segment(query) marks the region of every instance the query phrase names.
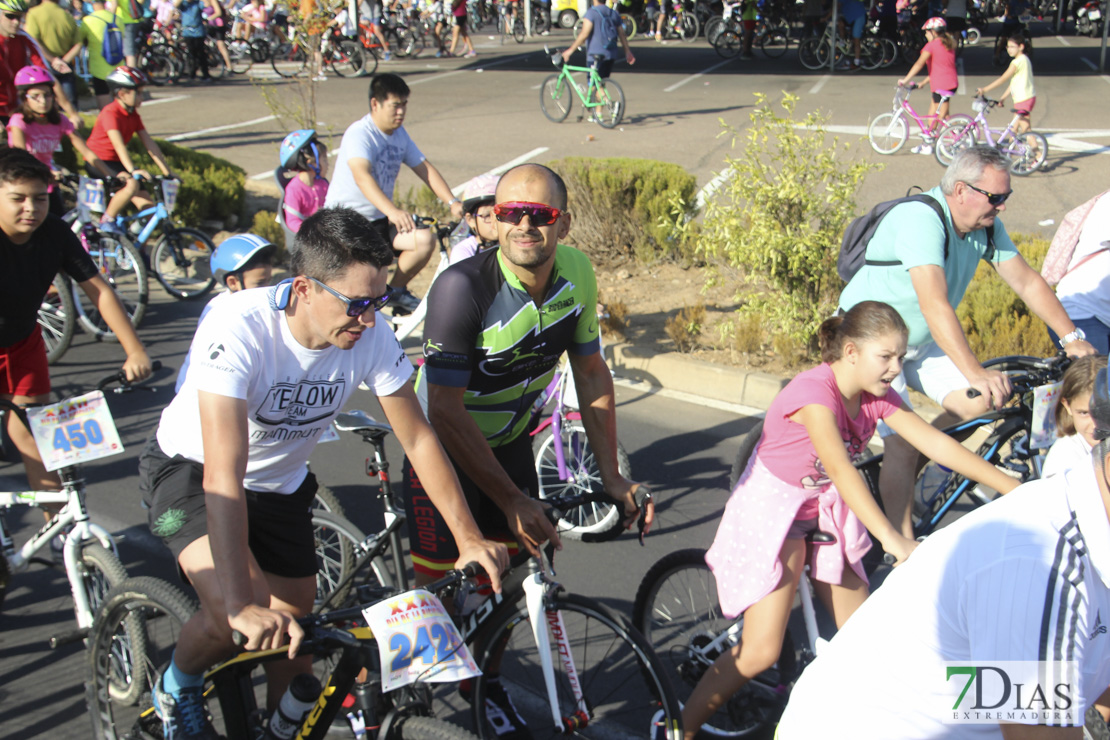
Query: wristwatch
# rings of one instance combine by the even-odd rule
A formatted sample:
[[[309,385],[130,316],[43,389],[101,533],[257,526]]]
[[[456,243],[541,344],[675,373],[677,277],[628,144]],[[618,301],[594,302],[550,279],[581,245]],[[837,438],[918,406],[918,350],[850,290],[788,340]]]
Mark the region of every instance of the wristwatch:
[[[1079,340],[1085,340],[1086,338],[1085,334],[1082,329],[1076,327],[1073,331],[1060,338],[1059,343],[1062,348],[1074,341]]]

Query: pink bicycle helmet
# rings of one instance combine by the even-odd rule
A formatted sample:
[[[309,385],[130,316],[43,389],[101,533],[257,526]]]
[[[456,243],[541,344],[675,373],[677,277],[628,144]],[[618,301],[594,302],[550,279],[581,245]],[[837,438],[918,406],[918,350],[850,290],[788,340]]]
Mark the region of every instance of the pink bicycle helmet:
[[[54,81],[48,71],[42,67],[35,65],[30,65],[19,69],[14,78],[14,83],[17,88],[21,90],[34,86],[43,85],[53,86]]]
[[[947,26],[946,20],[942,17],[934,17],[927,20],[922,27],[922,30],[932,30],[936,31],[941,30],[945,30]]]

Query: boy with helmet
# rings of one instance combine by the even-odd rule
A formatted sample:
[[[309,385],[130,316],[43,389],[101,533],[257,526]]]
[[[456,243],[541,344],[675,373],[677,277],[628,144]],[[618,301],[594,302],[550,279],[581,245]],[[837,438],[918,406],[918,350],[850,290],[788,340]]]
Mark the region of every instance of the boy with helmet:
[[[198,327],[210,310],[232,294],[244,290],[269,286],[272,275],[273,262],[277,249],[272,243],[261,237],[249,233],[233,235],[219,244],[211,257],[210,266],[216,281],[228,289],[219,293],[210,300],[203,310],[198,322]],[[184,382],[190,359],[188,352],[181,365],[175,387],[175,392],[179,391]]]
[[[1089,406],[1096,441],[1091,462],[1051,478],[1031,481],[930,536],[849,619],[795,685],[776,735],[781,740],[815,737],[859,740],[896,738],[1080,738],[1086,710],[1094,704],[1105,717],[1110,676],[1110,493],[1110,392],[1106,367],[1097,372]],[[957,676],[959,666],[993,666],[994,685],[982,674]],[[859,711],[860,686],[867,686],[867,711]],[[1001,680],[1020,691],[1021,699],[998,686]],[[972,700],[969,681],[981,681]]]
[[[295,171],[297,175],[286,183],[282,206],[282,216],[288,229],[295,234],[299,231],[301,223],[323,206],[327,195],[329,183],[324,175],[327,165],[327,149],[316,137],[314,129],[302,129],[293,132],[284,139],[279,150],[280,165],[283,169]]]
[[[28,65],[48,66],[43,53],[31,36],[20,29],[30,5],[24,0],[0,0],[0,74],[0,120],[6,127],[10,115],[19,109],[19,101],[14,81],[14,77],[17,71]],[[53,87],[57,102],[70,120],[75,126],[80,124],[81,119],[59,84],[55,80]]]
[[[495,192],[499,176],[491,174],[485,174],[472,179],[466,186],[463,201],[464,217],[469,228],[471,235],[454,246],[450,255],[450,264],[454,264],[461,260],[498,245],[497,227],[493,212],[495,201]]]
[[[152,179],[149,173],[136,167],[127,149],[130,141],[136,134],[165,177],[175,177],[157,143],[145,128],[138,112],[143,96],[143,88],[151,82],[146,74],[138,69],[124,65],[118,67],[109,74],[106,81],[114,96],[113,101],[103,108],[97,117],[91,134],[87,142],[90,149],[114,175],[129,174],[125,185],[111,199],[102,220],[101,229],[111,232],[116,230],[114,219],[130,200],[140,209],[151,206],[153,202],[149,193],[140,187],[138,178]],[[100,172],[86,164],[87,173],[93,177],[102,177]]]

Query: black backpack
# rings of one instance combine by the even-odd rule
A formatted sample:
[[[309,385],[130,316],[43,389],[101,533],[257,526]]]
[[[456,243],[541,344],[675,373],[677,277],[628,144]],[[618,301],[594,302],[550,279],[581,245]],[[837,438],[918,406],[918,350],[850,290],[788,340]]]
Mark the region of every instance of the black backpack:
[[[908,202],[919,202],[931,206],[940,218],[944,231],[944,260],[948,255],[948,233],[947,222],[942,205],[934,198],[925,194],[917,194],[879,203],[867,214],[852,221],[845,231],[837,264],[837,273],[846,284],[865,264],[875,266],[897,266],[903,263],[898,260],[866,260],[866,249],[884,216],[895,206]],[[993,227],[988,235],[993,239]]]

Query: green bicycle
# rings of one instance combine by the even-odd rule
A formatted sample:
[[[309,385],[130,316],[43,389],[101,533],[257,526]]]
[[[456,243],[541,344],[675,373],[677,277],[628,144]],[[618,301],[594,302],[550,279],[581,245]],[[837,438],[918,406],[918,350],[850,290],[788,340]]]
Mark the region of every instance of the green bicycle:
[[[569,114],[573,101],[572,92],[577,95],[584,109],[590,113],[591,119],[605,128],[611,129],[619,125],[623,117],[625,106],[624,92],[613,79],[602,79],[594,69],[587,67],[578,67],[564,64],[560,53],[551,54],[551,61],[556,68],[561,68],[560,73],[551,75],[544,80],[540,92],[541,109],[546,117],[553,122],[562,122]],[[573,76],[575,72],[586,76],[585,85],[579,84]]]

